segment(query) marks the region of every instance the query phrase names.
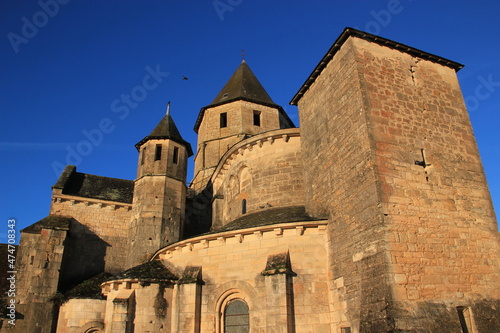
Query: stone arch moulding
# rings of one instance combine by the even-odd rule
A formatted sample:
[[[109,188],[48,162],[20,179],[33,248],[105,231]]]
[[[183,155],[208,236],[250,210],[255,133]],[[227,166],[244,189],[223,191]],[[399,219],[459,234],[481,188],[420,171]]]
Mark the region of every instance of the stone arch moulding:
[[[228,303],[236,299],[244,301],[248,307],[249,313],[252,311],[253,307],[252,303],[248,295],[239,289],[233,288],[227,290],[221,294],[217,301],[216,306],[217,319],[216,322],[216,333],[224,333],[224,312],[226,307]]]
[[[81,331],[83,333],[97,333],[104,332],[104,323],[96,321],[91,321],[93,322],[89,322],[82,326]]]

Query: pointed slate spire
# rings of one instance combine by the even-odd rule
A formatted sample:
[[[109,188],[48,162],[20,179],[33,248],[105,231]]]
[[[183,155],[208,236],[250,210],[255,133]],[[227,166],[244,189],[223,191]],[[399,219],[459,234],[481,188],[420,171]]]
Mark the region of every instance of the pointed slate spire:
[[[239,66],[218,94],[212,102],[212,103],[206,106],[201,109],[196,122],[194,130],[197,132],[203,118],[204,111],[208,108],[235,101],[242,100],[277,108],[283,109],[273,101],[259,81],[245,61],[244,58]]]
[[[166,114],[150,134],[143,139],[134,146],[139,150],[139,147],[149,140],[154,139],[169,139],[185,146],[188,152],[189,156],[193,156],[193,152],[190,144],[182,138],[182,137],[170,114],[170,102],[168,102],[167,107]]]
[[[244,59],[243,59],[240,65],[228,81],[209,106],[234,100],[242,99],[246,99],[259,104],[269,104],[276,105],[249,67]]]

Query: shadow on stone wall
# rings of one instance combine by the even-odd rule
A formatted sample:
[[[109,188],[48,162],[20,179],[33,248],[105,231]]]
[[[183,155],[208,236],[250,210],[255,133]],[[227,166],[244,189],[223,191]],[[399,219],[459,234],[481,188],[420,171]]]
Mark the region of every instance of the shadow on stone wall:
[[[105,259],[107,247],[112,246],[104,241],[86,226],[74,219],[71,222],[67,237],[64,242],[64,252],[61,267],[58,291],[63,293],[82,282],[104,271],[105,267]]]
[[[213,189],[212,183],[210,181],[204,190],[199,193],[194,193],[194,191],[189,191],[186,203],[186,209],[183,239],[190,238],[210,231],[212,224],[212,211]]]

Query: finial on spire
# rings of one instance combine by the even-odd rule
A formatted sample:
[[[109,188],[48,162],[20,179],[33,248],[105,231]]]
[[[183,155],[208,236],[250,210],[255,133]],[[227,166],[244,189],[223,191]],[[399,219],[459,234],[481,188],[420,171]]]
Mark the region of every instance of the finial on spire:
[[[167,108],[166,113],[167,116],[170,116],[170,100],[167,104]]]
[[[245,61],[245,50],[241,50],[242,54],[241,52],[242,58],[242,63],[246,62]]]

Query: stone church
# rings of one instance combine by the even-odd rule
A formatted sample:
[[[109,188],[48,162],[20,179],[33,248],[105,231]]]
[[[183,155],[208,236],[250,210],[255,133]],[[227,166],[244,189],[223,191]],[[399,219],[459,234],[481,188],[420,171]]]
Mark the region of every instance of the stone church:
[[[137,178],[133,181],[86,174],[68,165],[52,188],[51,214],[21,231],[16,326],[3,324],[3,332],[111,333],[206,332],[324,332],[347,333],[370,332],[500,332],[500,246],[496,219],[477,146],[456,74],[463,66],[455,62],[400,43],[347,27],[326,53],[289,103],[299,106],[300,128],[295,126],[282,107],[274,102],[244,60],[210,104],[201,108],[193,130],[199,135],[195,152],[183,138],[168,109],[156,127],[135,145],[138,152]],[[188,158],[194,155],[194,178],[186,187]]]

